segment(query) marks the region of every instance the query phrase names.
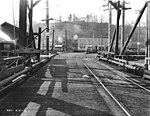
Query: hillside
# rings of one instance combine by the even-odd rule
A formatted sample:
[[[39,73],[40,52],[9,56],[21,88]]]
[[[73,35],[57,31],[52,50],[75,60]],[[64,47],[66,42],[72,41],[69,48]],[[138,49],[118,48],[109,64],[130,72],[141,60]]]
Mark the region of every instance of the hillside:
[[[56,31],[56,34],[58,31],[59,35],[61,31],[63,37],[64,31],[66,28],[69,36],[73,35],[71,36],[76,35],[78,35],[78,37],[86,37],[88,38],[93,37],[93,30],[94,32],[94,37],[99,37],[103,36],[104,37],[108,37],[108,32],[107,34],[108,30],[107,32],[108,28],[108,23],[94,23],[90,22],[92,23],[82,22],[64,22],[60,23],[56,23],[55,25]]]
[[[93,30],[94,32],[94,37],[99,37],[103,36],[104,37],[108,37],[108,23],[100,23],[88,22],[90,23],[85,22],[81,21],[83,22],[60,22],[53,24],[50,25],[55,25],[55,35],[58,36],[64,37],[65,35],[65,28],[67,31],[68,38],[69,38],[75,35],[78,35],[78,37],[85,37],[89,38],[93,37]],[[42,23],[40,24],[35,24],[34,26],[34,30],[37,31],[38,31],[38,27],[42,27],[43,29],[47,26],[46,25]]]
[[[87,22],[82,21],[80,22],[58,22],[54,24],[51,24],[50,28],[52,28],[52,26],[55,26],[55,41],[57,41],[58,37],[66,38],[65,37],[65,30],[67,30],[67,39],[72,39],[74,35],[76,35],[80,38],[92,38],[93,36],[93,32],[95,38],[100,37],[108,37],[108,23],[103,23]],[[145,42],[142,40],[145,40],[146,36],[146,31],[145,27],[141,27],[140,34],[140,38],[141,46],[143,46],[144,48]],[[132,37],[132,42],[135,44],[131,46],[136,46],[137,41],[138,37],[138,28],[137,28]],[[132,26],[130,25],[126,25],[125,28],[125,42],[126,40],[127,39],[132,28]],[[46,24],[42,23],[38,24],[34,24],[34,29],[36,33],[38,31],[38,27],[42,27],[43,30],[46,26]],[[114,31],[115,25],[112,25],[112,27],[111,32],[113,36],[113,32]],[[52,35],[52,29],[50,29],[50,35]],[[42,38],[45,38],[45,34],[42,34]],[[120,28],[120,34],[121,32],[121,26]],[[45,41],[44,39],[42,40]],[[50,38],[52,38],[51,36]],[[121,36],[120,37],[121,39]]]

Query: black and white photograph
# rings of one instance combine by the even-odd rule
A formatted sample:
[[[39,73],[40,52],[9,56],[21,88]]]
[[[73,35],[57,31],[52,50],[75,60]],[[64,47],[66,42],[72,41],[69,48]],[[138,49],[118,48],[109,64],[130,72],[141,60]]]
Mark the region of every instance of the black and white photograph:
[[[0,0],[0,116],[150,116],[150,0]]]

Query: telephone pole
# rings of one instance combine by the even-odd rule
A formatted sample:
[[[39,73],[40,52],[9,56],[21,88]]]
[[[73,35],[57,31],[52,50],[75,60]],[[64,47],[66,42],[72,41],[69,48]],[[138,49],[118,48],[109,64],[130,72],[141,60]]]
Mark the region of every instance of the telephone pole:
[[[111,43],[111,32],[112,18],[112,8],[110,2],[109,4],[109,17],[108,30],[108,51],[109,51]]]
[[[26,33],[27,25],[27,0],[20,0],[19,16],[19,45],[22,47],[26,47],[27,45],[26,46],[27,43],[26,41],[27,37],[26,35],[27,31]]]
[[[125,39],[124,33],[125,31],[124,27],[125,29],[125,10],[132,9],[130,8],[126,8],[125,5],[130,3],[125,2],[125,1],[126,0],[123,0],[122,3],[122,23],[121,36],[121,52],[124,45]]]
[[[54,43],[54,39],[55,33],[54,27],[53,25],[53,30],[52,43],[52,49],[51,50],[53,54]]]
[[[47,56],[49,53],[49,2],[50,1],[46,0],[46,21],[47,31],[46,40],[46,44]]]
[[[66,45],[66,51],[67,53],[67,48],[68,50],[67,45],[67,29],[65,29],[65,33]]]
[[[121,52],[124,45],[124,33],[125,19],[125,8],[124,10],[125,6],[125,1],[123,0],[123,2],[122,7],[123,5],[122,14],[122,27],[121,34],[122,32],[121,37]]]
[[[103,11],[109,10],[109,17],[108,30],[108,51],[109,51],[111,43],[111,32],[112,18],[112,7],[110,3],[109,2],[112,0],[108,0],[108,3],[108,4],[102,6],[104,7],[108,6],[108,9],[106,9]]]
[[[117,10],[116,8],[117,12],[117,16],[116,29],[116,40],[115,51],[115,55],[118,55],[119,53],[119,21],[121,13],[120,6],[120,1],[118,0],[117,5],[116,3],[117,7]]]
[[[140,22],[139,20],[138,31],[138,35],[137,48],[137,55],[139,55],[140,51]],[[140,12],[140,10],[136,10],[136,13],[139,14]]]

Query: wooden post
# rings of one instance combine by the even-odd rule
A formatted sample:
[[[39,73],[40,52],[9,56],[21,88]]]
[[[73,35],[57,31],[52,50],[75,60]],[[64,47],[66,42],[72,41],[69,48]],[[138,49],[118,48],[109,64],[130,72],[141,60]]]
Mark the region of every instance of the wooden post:
[[[41,35],[42,31],[41,33],[41,27],[39,27],[38,38],[38,49],[40,52],[41,48]],[[37,57],[40,62],[40,54],[39,52]]]
[[[52,36],[53,34],[52,39],[52,49],[51,50],[53,54],[54,44],[54,38],[55,34],[54,25],[53,28],[53,32]]]
[[[65,29],[65,33],[66,45],[66,53],[68,49],[67,44],[68,46],[67,39],[67,29]]]
[[[124,45],[124,31],[125,19],[125,8],[124,10],[125,6],[125,1],[123,0],[123,4],[122,15],[122,28],[121,32],[122,30],[121,41],[121,52]]]
[[[39,27],[38,38],[38,50],[42,49],[41,48],[41,35],[42,31],[41,33],[41,27]]]
[[[27,22],[27,0],[20,0],[20,9],[19,13],[20,11],[19,20],[19,45],[22,47],[26,47],[27,42],[26,38],[27,40],[26,36]]]
[[[3,47],[3,43],[0,43],[0,78],[4,77],[3,76],[2,74],[4,70],[5,68],[6,70],[6,66],[4,60],[3,62],[3,57],[1,51]]]
[[[109,52],[111,44],[111,30],[112,16],[112,8],[110,2],[109,4],[109,17],[108,30],[108,52]]]
[[[33,12],[33,0],[31,0],[29,12],[28,16],[29,14],[29,33],[28,44],[27,44],[29,48],[33,48],[34,47],[35,49],[35,44],[33,32],[32,22]]]
[[[117,4],[117,22],[116,35],[116,42],[115,51],[115,55],[118,55],[119,54],[119,50],[118,46],[119,42],[119,22],[120,12],[121,12],[119,7],[120,5],[120,1],[118,1]]]
[[[147,35],[146,48],[146,68],[149,69],[150,69],[149,64],[150,66],[150,60],[148,60],[150,56],[150,2],[148,2],[147,5]]]
[[[46,2],[46,20],[47,30],[47,34],[49,33],[49,4],[48,0]],[[47,55],[49,55],[49,35],[47,35],[46,34],[46,38],[47,42],[46,40],[46,45]]]

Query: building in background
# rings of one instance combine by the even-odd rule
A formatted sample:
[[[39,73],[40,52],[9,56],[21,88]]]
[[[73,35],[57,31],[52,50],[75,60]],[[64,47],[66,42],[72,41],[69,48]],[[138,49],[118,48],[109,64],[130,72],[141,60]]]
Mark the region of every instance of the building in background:
[[[102,38],[78,38],[78,50],[81,51],[85,51],[88,47],[92,47],[93,50],[101,50],[102,48],[106,50],[107,50],[108,46],[108,38],[104,37],[100,37]]]

